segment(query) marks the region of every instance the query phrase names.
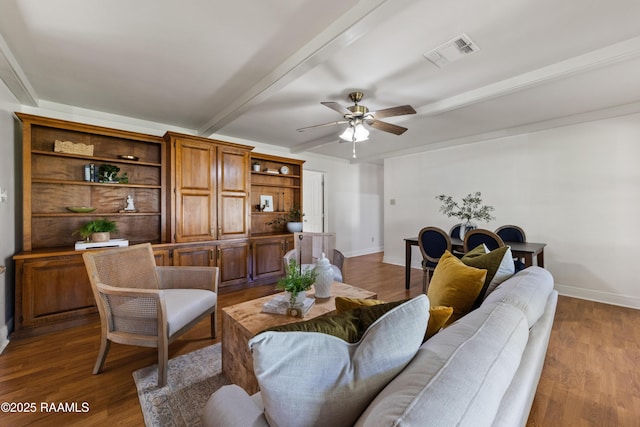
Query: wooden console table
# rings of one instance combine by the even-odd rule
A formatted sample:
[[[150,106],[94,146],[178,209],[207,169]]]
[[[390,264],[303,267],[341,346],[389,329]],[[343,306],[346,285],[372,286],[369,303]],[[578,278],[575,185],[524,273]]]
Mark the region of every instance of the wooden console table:
[[[504,242],[509,246],[514,257],[523,258],[525,261],[525,267],[533,266],[533,257],[536,256],[537,265],[544,268],[544,248],[547,243],[521,242]],[[411,246],[418,246],[418,237],[413,237],[411,238],[405,238],[405,288],[410,289],[410,280],[412,251]],[[452,248],[459,251],[463,251],[463,240],[453,237],[451,238]]]

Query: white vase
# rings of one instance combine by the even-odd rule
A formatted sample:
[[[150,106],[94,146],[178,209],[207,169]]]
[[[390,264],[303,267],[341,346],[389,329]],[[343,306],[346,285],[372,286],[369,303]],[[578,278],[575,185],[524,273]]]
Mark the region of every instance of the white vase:
[[[302,222],[288,222],[287,224],[287,228],[289,232],[301,232],[302,230]]]
[[[461,224],[459,232],[460,239],[463,241],[467,232],[477,228],[477,226],[469,221],[468,219],[465,223]]]
[[[330,262],[323,251],[320,259],[318,259],[316,267],[316,274],[317,272],[316,281],[314,282],[315,294],[315,298],[330,298],[331,294],[330,292],[333,281],[333,271]]]
[[[306,291],[301,291],[297,293],[294,300],[293,299],[293,304],[291,304],[292,300],[291,296],[291,292],[286,291],[285,293],[285,297],[287,301],[289,301],[291,306],[302,306],[306,297]]]

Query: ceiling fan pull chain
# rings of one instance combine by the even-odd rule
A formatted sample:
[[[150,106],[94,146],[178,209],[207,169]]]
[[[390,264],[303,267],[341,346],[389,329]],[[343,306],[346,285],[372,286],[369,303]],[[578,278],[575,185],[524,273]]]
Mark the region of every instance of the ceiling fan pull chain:
[[[353,151],[353,156],[352,156],[355,160],[356,156],[356,141],[355,136],[352,141],[353,146],[352,153]]]

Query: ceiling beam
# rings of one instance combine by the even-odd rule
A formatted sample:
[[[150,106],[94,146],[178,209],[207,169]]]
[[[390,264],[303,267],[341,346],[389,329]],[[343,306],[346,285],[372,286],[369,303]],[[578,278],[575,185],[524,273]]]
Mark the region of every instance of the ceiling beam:
[[[199,134],[205,136],[211,135],[242,115],[255,105],[271,96],[291,82],[329,58],[335,53],[354,42],[376,26],[395,10],[406,7],[407,4],[417,0],[361,0],[353,7],[267,75],[245,92],[218,114],[211,118],[205,125],[198,129]]]
[[[606,66],[640,56],[640,36],[614,44],[544,67],[453,96],[416,108],[418,116],[431,116],[458,109],[520,91],[549,82],[569,77],[576,74]],[[296,153],[317,148],[325,144],[322,139],[312,141],[297,145],[291,151]]]

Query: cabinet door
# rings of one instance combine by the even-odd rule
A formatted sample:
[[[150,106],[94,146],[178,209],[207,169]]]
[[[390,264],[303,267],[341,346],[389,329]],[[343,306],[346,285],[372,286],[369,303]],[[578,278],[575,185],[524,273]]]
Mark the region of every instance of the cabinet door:
[[[215,239],[216,232],[215,228],[216,222],[215,199],[216,189],[215,185],[216,169],[216,149],[215,145],[204,142],[176,139],[175,144],[175,180],[176,184],[175,193],[175,242],[205,241]]]
[[[17,287],[17,321],[16,330],[74,318],[96,312],[95,300],[91,288],[84,263],[80,256],[66,257],[60,257],[21,261],[17,263],[18,282]]]
[[[218,152],[218,239],[245,238],[249,236],[250,220],[249,200],[250,174],[249,170],[250,158],[248,151],[231,147],[219,146]]]
[[[173,265],[178,266],[216,266],[216,259],[215,255],[216,247],[213,245],[205,245],[201,246],[197,246],[181,248],[177,248],[173,250]]]
[[[261,239],[253,242],[253,279],[256,280],[271,277],[282,276],[284,272],[283,256],[284,256],[286,243],[284,238],[275,238],[271,239]]]
[[[246,242],[238,242],[234,243],[226,243],[218,246],[218,265],[220,268],[220,285],[221,287],[239,283],[247,283],[249,276],[249,244]]]
[[[153,252],[156,265],[157,266],[171,266],[172,264],[171,265],[170,253],[168,249],[155,249]]]

